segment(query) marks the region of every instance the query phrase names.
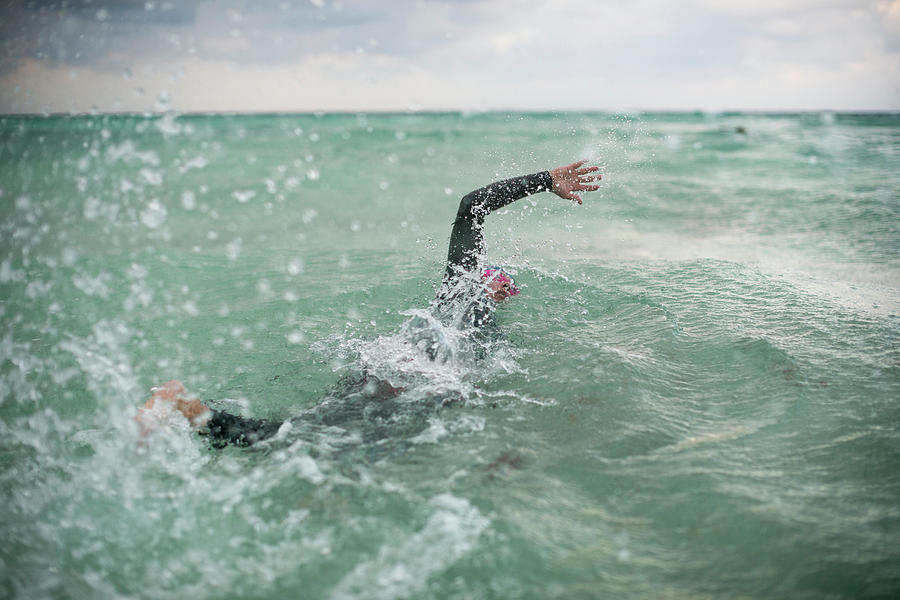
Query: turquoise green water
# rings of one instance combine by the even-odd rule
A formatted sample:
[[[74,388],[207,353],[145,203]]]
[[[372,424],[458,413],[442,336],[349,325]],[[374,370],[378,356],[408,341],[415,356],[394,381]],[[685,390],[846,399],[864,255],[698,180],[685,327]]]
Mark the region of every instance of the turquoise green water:
[[[642,114],[450,114],[0,118],[0,449],[2,481],[0,595],[9,598],[889,598],[900,594],[900,301],[900,117],[893,115]],[[547,193],[523,200],[487,218],[488,260],[513,270],[524,292],[498,309],[496,331],[445,363],[431,363],[410,342],[407,322],[427,307],[442,273],[450,225],[461,195],[494,179],[542,170],[584,157],[603,167],[604,184],[578,207]],[[133,416],[153,385],[176,377],[220,410],[278,420],[301,415],[278,440],[252,448],[215,450],[174,417],[141,448]],[[338,383],[366,369],[406,390],[381,408]],[[344,410],[358,402],[363,416],[327,426],[302,417]]]

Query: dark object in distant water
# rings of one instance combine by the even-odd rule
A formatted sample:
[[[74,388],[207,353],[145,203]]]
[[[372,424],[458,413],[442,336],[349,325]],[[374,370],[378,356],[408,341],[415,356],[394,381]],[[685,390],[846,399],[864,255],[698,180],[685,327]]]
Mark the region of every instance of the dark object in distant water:
[[[483,468],[486,478],[490,480],[495,480],[500,478],[511,470],[521,470],[525,467],[526,460],[525,456],[520,452],[513,450],[509,450],[503,452],[495,459]]]
[[[742,126],[736,126],[734,130],[735,133],[745,135],[747,134],[747,130]]]

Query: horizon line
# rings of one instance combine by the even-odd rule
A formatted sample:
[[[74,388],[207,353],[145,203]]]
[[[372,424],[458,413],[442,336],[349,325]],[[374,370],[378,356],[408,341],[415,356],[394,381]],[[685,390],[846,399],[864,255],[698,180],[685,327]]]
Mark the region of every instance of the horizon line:
[[[329,110],[218,110],[207,111],[197,110],[180,111],[176,110],[156,111],[86,111],[20,112],[0,113],[0,118],[17,117],[102,117],[106,116],[151,118],[172,115],[176,118],[181,117],[214,116],[281,116],[304,115],[318,116],[331,115],[405,115],[428,114],[487,114],[508,113],[531,114],[645,114],[691,114],[724,115],[735,114],[754,115],[824,114],[855,115],[900,115],[900,108],[888,109],[747,109],[734,108],[714,109],[650,109],[646,108],[596,109],[548,109],[529,108],[457,109],[388,109],[354,110],[343,109]]]

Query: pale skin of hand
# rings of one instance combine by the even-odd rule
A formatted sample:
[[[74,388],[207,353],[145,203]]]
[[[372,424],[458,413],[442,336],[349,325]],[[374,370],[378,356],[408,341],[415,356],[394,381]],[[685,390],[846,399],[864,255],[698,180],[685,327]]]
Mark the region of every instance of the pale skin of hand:
[[[185,389],[182,383],[177,380],[173,380],[152,389],[153,393],[151,397],[139,411],[135,418],[141,429],[141,437],[144,437],[157,428],[161,414],[156,409],[163,408],[163,414],[173,409],[181,413],[191,424],[195,428],[201,427],[209,419],[209,408],[197,399],[184,399]]]
[[[601,180],[603,176],[597,173],[599,166],[583,166],[587,160],[580,160],[569,165],[558,167],[549,171],[552,181],[552,192],[561,197],[582,204],[582,199],[578,192],[596,191],[600,186],[594,183]]]

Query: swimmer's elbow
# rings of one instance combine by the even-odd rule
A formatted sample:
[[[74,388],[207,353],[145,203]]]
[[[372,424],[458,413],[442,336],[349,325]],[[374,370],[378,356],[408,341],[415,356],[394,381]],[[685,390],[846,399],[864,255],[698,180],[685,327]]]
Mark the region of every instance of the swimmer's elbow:
[[[456,217],[456,221],[474,221],[484,217],[485,198],[481,192],[483,190],[476,190],[463,196],[460,202]]]

